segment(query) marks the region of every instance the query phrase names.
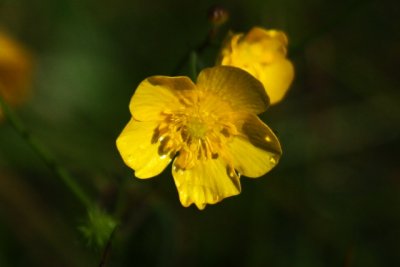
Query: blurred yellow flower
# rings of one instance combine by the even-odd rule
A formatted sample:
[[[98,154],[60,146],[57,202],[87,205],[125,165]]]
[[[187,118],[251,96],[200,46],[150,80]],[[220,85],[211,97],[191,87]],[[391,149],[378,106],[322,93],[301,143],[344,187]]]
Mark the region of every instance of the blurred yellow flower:
[[[149,178],[160,174],[173,159],[172,172],[182,205],[186,207],[193,203],[200,209],[204,209],[207,204],[214,204],[227,197],[239,194],[241,190],[240,175],[254,178],[262,176],[273,168],[278,162],[281,155],[281,149],[277,136],[255,115],[265,111],[269,103],[268,98],[261,83],[246,72],[237,68],[225,66],[218,66],[202,70],[195,85],[188,77],[177,77],[155,76],[147,78],[139,85],[130,102],[131,119],[117,139],[117,147],[125,163],[135,171],[135,176],[139,178]]]
[[[32,73],[32,64],[30,55],[27,52],[21,45],[3,32],[0,31],[0,95],[7,103],[14,106],[22,103],[28,96]],[[3,116],[0,108],[0,118]]]
[[[271,105],[275,104],[282,100],[288,89],[294,77],[294,69],[292,63],[286,58],[288,41],[287,37],[284,32],[275,30],[268,30],[258,27],[253,27],[246,35],[242,33],[232,34],[226,40],[217,61],[217,65],[228,65],[237,67],[245,70],[261,81],[265,88],[270,99]]]

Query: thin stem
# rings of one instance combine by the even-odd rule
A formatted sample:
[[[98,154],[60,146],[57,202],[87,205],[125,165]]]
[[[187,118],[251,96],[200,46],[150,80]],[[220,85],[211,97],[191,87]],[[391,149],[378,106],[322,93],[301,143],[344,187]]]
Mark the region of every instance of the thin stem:
[[[215,37],[217,30],[215,27],[211,27],[206,36],[202,42],[185,53],[179,61],[172,73],[174,76],[178,74],[189,60],[191,60],[193,56],[193,54],[197,54],[194,56],[200,55],[203,53],[206,48],[212,44],[212,41]],[[198,77],[197,76],[197,72],[196,75],[194,78]],[[194,66],[190,66],[191,69]],[[192,72],[193,69],[189,70]]]
[[[197,69],[197,53],[194,51],[192,51],[190,55],[190,75],[192,80],[195,81],[196,81],[197,75],[198,74]]]
[[[71,176],[66,169],[59,165],[49,152],[43,147],[41,143],[37,141],[27,129],[22,122],[18,116],[12,111],[0,94],[0,107],[2,110],[6,119],[10,122],[11,125],[17,133],[36,154],[40,158],[41,158],[48,168],[56,174],[63,182],[67,187],[85,207],[89,209],[93,206],[92,202],[88,196],[79,185]]]
[[[118,226],[115,226],[111,233],[109,238],[104,249],[100,260],[99,267],[105,267],[108,259],[109,259],[111,251],[112,246],[112,242],[116,231],[117,231]]]

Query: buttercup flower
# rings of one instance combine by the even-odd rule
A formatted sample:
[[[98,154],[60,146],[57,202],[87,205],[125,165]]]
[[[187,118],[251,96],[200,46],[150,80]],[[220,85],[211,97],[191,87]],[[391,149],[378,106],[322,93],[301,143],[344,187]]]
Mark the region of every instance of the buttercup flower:
[[[282,31],[272,30],[268,30],[258,27],[253,27],[246,35],[242,33],[236,34],[231,34],[224,44],[217,62],[218,65],[228,65],[237,67],[245,70],[261,81],[265,88],[270,99],[271,105],[275,104],[282,100],[288,89],[294,77],[294,69],[292,63],[286,59],[288,40],[286,36]]]
[[[4,33],[0,31],[0,95],[9,105],[17,105],[23,102],[26,98],[28,94],[31,81],[31,76],[32,68],[31,59],[27,52],[15,41]],[[2,116],[2,112],[0,108],[0,120]]]
[[[276,135],[255,115],[265,111],[269,103],[268,98],[261,83],[246,72],[237,68],[225,66],[219,66],[202,70],[195,85],[188,77],[177,77],[155,76],[146,79],[139,85],[130,102],[131,119],[117,139],[117,147],[125,163],[135,171],[135,176],[139,178],[150,178],[161,173],[172,160],[173,162],[172,172],[182,205],[186,207],[193,203],[200,209],[204,209],[206,204],[214,204],[227,197],[239,194],[241,190],[240,179],[241,175],[253,178],[262,176],[276,165],[281,155],[281,148]]]

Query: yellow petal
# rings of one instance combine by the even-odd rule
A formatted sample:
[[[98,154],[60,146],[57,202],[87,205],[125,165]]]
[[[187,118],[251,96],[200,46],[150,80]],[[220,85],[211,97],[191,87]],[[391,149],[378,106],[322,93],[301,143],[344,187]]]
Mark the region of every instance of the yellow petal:
[[[197,85],[199,89],[216,95],[223,101],[229,103],[233,110],[240,110],[246,112],[259,114],[265,111],[269,104],[269,100],[261,83],[251,75],[241,69],[229,66],[218,66],[216,67],[203,69],[197,79]]]
[[[120,135],[117,139],[117,147],[125,163],[135,171],[135,176],[139,178],[149,178],[157,175],[162,172],[172,159],[168,156],[159,156],[158,151],[159,143],[152,143],[152,139],[154,132],[154,130],[157,126],[158,122],[141,122],[131,119]]]
[[[279,141],[271,129],[260,120],[257,116],[249,115],[239,130],[243,135],[234,137],[231,142],[228,143],[227,147],[233,161],[233,166],[237,171],[245,176],[253,178],[260,177],[269,171],[278,164],[278,162],[282,153]]]
[[[254,27],[246,34],[245,39],[248,42],[257,42],[263,39],[267,38],[271,40],[275,40],[279,42],[282,46],[287,46],[288,44],[288,39],[285,33],[281,31],[277,30],[267,30],[263,28],[259,27]]]
[[[182,205],[187,207],[193,203],[200,209],[204,209],[207,204],[214,204],[227,197],[239,194],[241,189],[239,178],[232,170],[228,168],[224,160],[220,158],[216,159],[211,159],[203,161],[199,161],[193,168],[185,170],[179,169],[174,164],[173,171],[173,175]],[[229,171],[232,177],[228,176]]]
[[[287,47],[288,41],[286,35],[282,32],[275,30],[267,30],[257,27],[255,27],[240,41],[235,52],[235,49],[232,54],[233,58],[232,65],[242,67],[250,66],[253,64],[271,64],[276,60],[286,56],[287,51]]]
[[[289,88],[289,87],[293,80],[294,76],[294,69],[292,63],[288,60],[284,58],[279,59],[275,61],[275,62],[264,67],[262,71],[259,72],[259,76],[260,80],[264,85],[266,91],[270,98],[271,105],[277,103],[282,100]]]
[[[143,121],[150,121],[159,120],[161,112],[167,112],[172,110],[170,109],[177,109],[183,105],[179,101],[179,94],[182,94],[186,90],[194,90],[196,85],[187,77],[152,76],[144,80],[138,87],[132,98],[129,106],[132,115],[136,120]]]

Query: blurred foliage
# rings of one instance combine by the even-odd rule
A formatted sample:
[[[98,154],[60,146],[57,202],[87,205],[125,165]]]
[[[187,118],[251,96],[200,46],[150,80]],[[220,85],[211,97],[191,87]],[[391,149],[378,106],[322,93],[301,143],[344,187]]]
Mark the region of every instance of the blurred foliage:
[[[206,10],[216,2],[191,0],[145,1],[0,0],[0,27],[5,29],[29,49],[35,65],[34,81],[30,101],[16,111],[33,135],[51,151],[53,155],[104,210],[119,218],[121,225],[115,233],[109,252],[89,249],[78,228],[86,218],[87,212],[6,121],[0,124],[0,266],[97,266],[107,256],[105,266],[294,266],[324,266],[363,267],[400,266],[400,169],[398,156],[400,125],[400,81],[398,71],[400,36],[397,2],[362,1],[284,0],[219,1],[231,12],[225,30],[246,31],[255,25],[284,30],[289,36],[289,56],[295,64],[296,78],[285,100],[262,115],[264,119],[278,134],[285,154],[277,168],[259,180],[242,179],[243,193],[199,212],[196,208],[181,208],[169,169],[152,180],[138,180],[122,162],[115,148],[115,139],[129,118],[128,103],[138,83],[150,75],[172,75],[182,58],[204,39],[210,27]],[[213,65],[218,47],[213,45],[203,51],[199,58],[204,66]],[[179,74],[189,74],[185,66]]]
[[[117,223],[112,216],[111,216],[97,208],[93,208],[88,211],[87,223],[79,227],[79,228],[87,240],[88,244],[101,249],[104,248],[112,237],[114,230],[116,229]]]

